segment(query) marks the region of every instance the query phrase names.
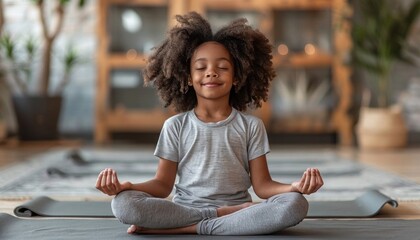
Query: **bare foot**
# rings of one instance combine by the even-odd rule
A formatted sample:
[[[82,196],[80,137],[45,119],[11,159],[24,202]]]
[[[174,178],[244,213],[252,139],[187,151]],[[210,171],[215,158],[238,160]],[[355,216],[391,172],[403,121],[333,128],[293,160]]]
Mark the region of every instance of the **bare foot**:
[[[192,225],[190,226],[177,228],[169,229],[148,229],[134,225],[132,225],[128,228],[127,233],[132,234],[136,233],[145,234],[195,234],[197,233],[196,229],[196,225]]]
[[[237,211],[248,207],[255,204],[256,203],[249,202],[238,205],[232,206],[221,207],[217,209],[217,216],[219,217],[233,213]]]

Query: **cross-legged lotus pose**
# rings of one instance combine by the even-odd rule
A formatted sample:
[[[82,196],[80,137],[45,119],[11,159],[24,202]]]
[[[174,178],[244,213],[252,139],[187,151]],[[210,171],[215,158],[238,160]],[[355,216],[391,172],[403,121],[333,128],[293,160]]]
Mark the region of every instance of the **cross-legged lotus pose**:
[[[319,171],[313,168],[307,169],[299,180],[290,184],[282,183],[272,180],[267,166],[266,155],[270,150],[265,128],[261,120],[243,112],[249,107],[261,107],[261,102],[267,100],[269,85],[275,75],[271,61],[271,47],[266,37],[261,33],[248,25],[245,19],[235,21],[213,34],[208,22],[197,13],[193,12],[183,16],[176,16],[179,24],[170,31],[167,38],[153,53],[149,58],[145,74],[147,83],[153,83],[165,105],[174,107],[179,113],[165,121],[154,154],[160,160],[154,179],[142,183],[120,182],[114,169],[105,169],[99,175],[95,187],[107,195],[116,195],[112,202],[112,209],[115,216],[123,223],[132,225],[128,229],[128,233],[150,233],[169,234],[186,233],[212,235],[244,235],[269,234],[295,225],[302,221],[307,214],[308,203],[302,194],[310,194],[315,192],[324,184]],[[249,190],[251,185],[258,197],[265,200],[253,204]],[[172,200],[167,199],[176,184]],[[175,185],[176,175],[178,179]]]

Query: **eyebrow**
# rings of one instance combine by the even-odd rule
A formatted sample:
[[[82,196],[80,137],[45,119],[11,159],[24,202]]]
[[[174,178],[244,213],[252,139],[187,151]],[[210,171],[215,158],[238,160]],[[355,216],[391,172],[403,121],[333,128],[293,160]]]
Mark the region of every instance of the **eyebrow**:
[[[231,63],[230,59],[223,57],[219,58],[216,58],[216,61],[225,60],[229,62],[230,63]],[[206,61],[209,59],[205,58],[200,58],[198,59],[197,59],[193,62],[202,61]]]

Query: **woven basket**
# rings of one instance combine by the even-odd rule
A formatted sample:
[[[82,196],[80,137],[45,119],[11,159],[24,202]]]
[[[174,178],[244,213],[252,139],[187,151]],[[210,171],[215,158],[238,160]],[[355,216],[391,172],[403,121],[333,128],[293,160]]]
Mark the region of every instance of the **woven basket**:
[[[362,108],[360,115],[359,122],[356,129],[359,147],[366,149],[387,149],[400,148],[406,146],[407,142],[407,130],[401,109],[395,108]]]

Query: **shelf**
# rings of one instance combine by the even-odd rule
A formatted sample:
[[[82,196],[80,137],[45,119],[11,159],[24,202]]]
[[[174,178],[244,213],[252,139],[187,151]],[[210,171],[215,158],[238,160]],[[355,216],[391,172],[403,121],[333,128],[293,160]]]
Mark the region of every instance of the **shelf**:
[[[146,65],[146,56],[141,54],[137,54],[133,56],[132,57],[129,53],[123,54],[124,53],[118,54],[113,53],[115,54],[110,54],[107,61],[110,68],[144,68]]]
[[[337,134],[339,143],[345,145],[352,144],[352,121],[349,112],[352,96],[352,86],[350,80],[351,70],[345,63],[345,59],[351,46],[351,40],[348,29],[335,26],[348,26],[347,21],[336,16],[347,6],[347,0],[223,0],[100,0],[98,4],[99,19],[98,24],[98,78],[96,104],[95,140],[100,144],[111,140],[111,133],[120,132],[137,132],[154,133],[159,132],[165,120],[175,113],[171,110],[165,110],[155,105],[149,107],[126,105],[126,107],[117,107],[119,102],[112,98],[115,89],[125,97],[127,96],[126,89],[122,91],[109,79],[114,79],[113,73],[120,70],[140,70],[139,76],[143,77],[142,69],[146,67],[146,60],[152,45],[158,44],[163,36],[175,23],[175,14],[184,14],[191,11],[195,11],[208,18],[214,30],[239,17],[246,17],[251,25],[266,35],[272,44],[279,45],[274,51],[272,61],[277,75],[290,82],[293,88],[299,80],[302,72],[307,75],[307,81],[304,85],[312,90],[323,81],[327,81],[335,95],[334,104],[328,104],[328,114],[323,118],[315,118],[305,111],[303,116],[294,116],[290,118],[277,112],[280,102],[263,102],[262,108],[250,112],[263,120],[269,134]],[[125,35],[121,33],[121,12],[131,8],[142,16],[143,30]],[[157,13],[150,11],[150,7],[158,7]],[[271,101],[280,101],[280,98],[271,98]],[[278,86],[278,82],[273,82],[273,88]],[[149,98],[140,93],[139,98]],[[109,18],[115,15],[116,22]],[[111,99],[117,105],[109,104]],[[136,89],[130,89],[137,94]]]
[[[230,1],[222,0],[217,0],[207,1],[195,0],[191,3],[193,8],[198,10],[200,12],[204,13],[205,10],[219,10],[221,9],[226,10],[243,11],[260,9],[264,9],[265,4],[266,5],[264,1],[254,0],[228,0]]]
[[[337,132],[335,131],[337,130],[332,127],[326,126],[325,125],[309,123],[310,122],[304,123],[303,122],[300,124],[291,124],[285,125],[287,124],[276,123],[276,125],[271,124],[273,125],[270,127],[270,132],[275,133],[298,133],[311,134],[332,133]]]
[[[273,63],[274,67],[289,67],[294,68],[315,67],[327,67],[332,65],[333,61],[333,57],[332,55],[320,53],[312,55],[308,55],[304,53],[296,53],[294,54],[290,54],[286,56],[275,55],[273,58]]]
[[[106,0],[110,3],[108,4],[123,5],[131,5],[152,6],[166,6],[168,1],[166,0]]]
[[[165,113],[160,108],[156,109],[147,111],[143,110],[139,111],[133,110],[128,111],[126,110],[120,109],[108,111],[106,119],[106,124],[109,130],[114,131],[133,131],[152,132],[156,132],[156,129],[161,129],[165,120],[170,116],[169,113]]]
[[[329,0],[315,0],[317,1],[311,0],[271,0],[270,2],[272,7],[277,10],[310,10],[323,9],[327,9],[332,7],[333,1]]]
[[[270,123],[269,128],[270,132],[279,133],[294,133],[292,132],[301,133],[331,133],[336,132],[337,129],[332,125],[330,120],[327,120],[330,118],[320,118],[301,115],[303,116],[293,116],[278,118],[273,118]]]

